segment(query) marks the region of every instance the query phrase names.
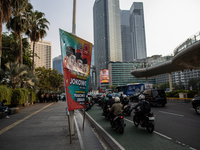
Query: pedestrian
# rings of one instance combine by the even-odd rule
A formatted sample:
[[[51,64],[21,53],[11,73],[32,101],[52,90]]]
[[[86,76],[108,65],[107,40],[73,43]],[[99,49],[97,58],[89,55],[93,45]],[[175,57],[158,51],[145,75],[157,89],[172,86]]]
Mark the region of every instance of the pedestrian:
[[[7,102],[7,100],[3,100],[3,102],[0,102],[0,111],[5,113],[5,118],[10,118],[8,115],[8,107],[3,104]]]

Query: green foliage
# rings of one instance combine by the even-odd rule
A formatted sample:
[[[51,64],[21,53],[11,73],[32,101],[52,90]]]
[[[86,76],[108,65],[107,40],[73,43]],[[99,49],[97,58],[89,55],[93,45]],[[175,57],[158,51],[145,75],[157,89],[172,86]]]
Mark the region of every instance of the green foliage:
[[[179,97],[179,93],[187,93],[187,97],[189,98],[193,98],[196,93],[197,95],[197,92],[195,91],[185,90],[181,89],[183,90],[177,90],[170,92],[166,92],[165,95],[166,93],[166,97]]]
[[[31,94],[31,101],[32,103],[36,101],[36,95],[32,89],[29,89],[29,93]]]
[[[190,79],[188,83],[189,87],[192,87],[192,90],[199,91],[200,89],[200,78],[193,78],[191,79]]]
[[[1,103],[4,99],[8,101],[7,102],[6,105],[10,105],[11,104],[11,100],[12,90],[11,90],[5,86],[2,86],[1,84],[0,89],[0,101]]]
[[[26,103],[28,94],[28,90],[27,89],[19,88],[18,89],[14,89],[12,90],[11,105],[13,106],[24,105],[22,104]]]
[[[165,82],[164,84],[160,84],[159,87],[159,89],[167,90],[165,89],[169,88],[169,81]]]
[[[64,87],[63,75],[58,73],[54,68],[54,70],[48,69],[47,69],[44,67],[40,67],[35,70],[35,74],[36,74],[39,80],[38,85],[39,89],[40,87],[41,92],[48,92],[53,91],[57,92],[58,91]]]
[[[7,32],[4,32],[2,35],[2,46],[8,48],[2,51],[2,67],[4,70],[5,68],[5,66],[3,64],[5,64],[9,62],[19,62],[20,54],[20,44],[18,36],[13,32],[10,33],[12,34],[8,34]],[[27,65],[31,70],[32,65],[32,61],[31,59],[32,55],[32,51],[30,50],[30,46],[27,39],[22,37],[22,41],[23,57],[23,64]]]

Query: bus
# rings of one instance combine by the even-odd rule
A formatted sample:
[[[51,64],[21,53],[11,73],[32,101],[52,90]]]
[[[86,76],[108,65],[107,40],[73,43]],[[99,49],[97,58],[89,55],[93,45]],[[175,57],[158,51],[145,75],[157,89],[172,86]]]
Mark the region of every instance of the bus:
[[[153,89],[153,84],[149,83],[134,83],[132,84],[128,84],[124,86],[118,86],[116,87],[118,91],[119,92],[123,92],[123,94],[125,94],[127,96],[131,96],[133,93],[138,92],[145,91],[143,90]]]

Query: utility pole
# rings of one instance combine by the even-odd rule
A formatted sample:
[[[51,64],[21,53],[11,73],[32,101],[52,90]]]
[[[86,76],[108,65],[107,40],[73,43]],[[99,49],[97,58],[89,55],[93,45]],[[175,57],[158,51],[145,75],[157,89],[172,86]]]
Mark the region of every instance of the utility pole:
[[[75,36],[76,32],[76,0],[73,0],[73,14],[72,29],[72,34],[74,34]],[[71,131],[71,135],[75,135],[74,130],[74,110],[72,110],[69,112],[70,118],[70,123],[71,121],[70,125]]]

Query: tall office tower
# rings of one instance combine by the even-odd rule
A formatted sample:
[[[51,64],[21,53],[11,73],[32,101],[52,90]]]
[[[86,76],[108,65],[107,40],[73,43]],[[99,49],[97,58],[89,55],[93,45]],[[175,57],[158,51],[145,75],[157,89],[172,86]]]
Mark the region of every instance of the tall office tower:
[[[147,57],[146,48],[145,28],[144,19],[143,7],[143,3],[141,2],[134,2],[131,7],[130,12],[130,26],[131,40],[131,44],[133,51],[133,58],[136,59],[140,59],[145,58]]]
[[[61,55],[58,56],[53,58],[53,69],[57,70],[60,74],[63,74],[62,59]]]
[[[35,53],[41,58],[35,57],[34,61],[36,66],[34,67],[36,68],[41,67],[45,66],[44,67],[48,69],[48,68],[52,68],[52,43],[48,41],[40,40],[42,41],[36,42],[35,47]],[[33,50],[33,42],[28,41],[30,42],[29,43],[31,46],[31,50]]]
[[[122,10],[120,11],[121,27],[121,32],[122,50],[123,62],[128,62],[133,61],[133,52],[131,48],[131,43],[130,28],[129,17],[130,19],[130,10]]]
[[[121,35],[120,16],[119,1],[120,0],[95,0],[93,8],[93,15],[94,35],[94,41],[95,61],[95,65],[97,69],[97,77],[99,76],[101,68],[102,69],[108,69],[108,62],[111,61],[122,61],[122,56]]]

